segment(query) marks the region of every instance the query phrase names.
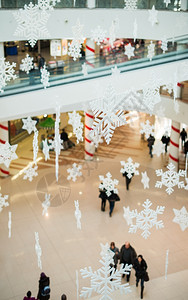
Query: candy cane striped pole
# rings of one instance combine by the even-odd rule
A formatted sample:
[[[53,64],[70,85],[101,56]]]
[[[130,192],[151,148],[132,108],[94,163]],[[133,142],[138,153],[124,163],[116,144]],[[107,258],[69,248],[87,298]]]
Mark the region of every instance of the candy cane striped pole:
[[[0,122],[0,144],[5,144],[7,140],[8,142],[9,140],[9,136],[8,125],[8,121],[4,122]],[[9,176],[10,172],[9,174],[9,168],[8,168],[3,164],[1,164],[0,167],[0,174],[2,177],[6,177]]]
[[[180,123],[178,122],[172,121],[170,143],[169,158],[169,162],[173,163],[175,167],[175,170],[178,171],[179,159],[179,147],[180,129]]]
[[[87,39],[86,44],[86,61],[85,61],[88,67],[88,69],[92,69],[95,68],[95,42],[93,40],[89,39]]]
[[[85,160],[93,160],[93,158],[95,151],[95,146],[92,142],[90,137],[89,134],[92,129],[93,122],[94,118],[93,114],[91,110],[87,110],[89,111],[85,112]]]

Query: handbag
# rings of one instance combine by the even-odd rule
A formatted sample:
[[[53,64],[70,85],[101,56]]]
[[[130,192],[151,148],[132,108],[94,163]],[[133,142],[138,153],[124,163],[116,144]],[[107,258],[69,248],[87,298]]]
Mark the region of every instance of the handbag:
[[[145,282],[149,281],[149,276],[147,271],[146,271],[144,276],[144,280]]]

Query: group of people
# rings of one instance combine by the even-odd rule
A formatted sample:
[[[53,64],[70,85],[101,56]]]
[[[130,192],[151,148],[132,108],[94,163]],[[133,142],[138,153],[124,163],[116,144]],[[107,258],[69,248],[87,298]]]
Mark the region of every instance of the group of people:
[[[38,294],[37,293],[37,298],[33,297],[31,291],[28,291],[26,295],[23,299],[24,300],[49,300],[50,298],[50,291],[51,293],[50,284],[50,279],[43,271],[40,275],[39,283]],[[61,297],[61,300],[67,300],[67,297],[64,293]]]
[[[130,244],[130,242],[126,241],[124,245],[123,244],[120,250],[116,247],[114,242],[111,242],[110,246],[110,250],[115,253],[113,257],[114,263],[111,267],[114,267],[115,271],[117,268],[118,260],[124,267],[127,265],[132,265],[132,267],[135,271],[136,281],[136,286],[137,288],[140,280],[141,284],[141,299],[143,299],[144,283],[144,281],[148,281],[149,279],[147,271],[147,264],[142,255],[141,254],[137,256],[137,254],[135,250]],[[127,283],[128,281],[129,283],[131,273],[130,271],[126,276]],[[122,278],[126,277],[123,273]]]

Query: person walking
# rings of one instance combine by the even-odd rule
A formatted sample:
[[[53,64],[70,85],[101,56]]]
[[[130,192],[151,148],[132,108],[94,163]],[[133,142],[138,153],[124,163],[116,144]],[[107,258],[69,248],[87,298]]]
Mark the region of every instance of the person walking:
[[[124,172],[122,175],[125,177],[126,181],[126,187],[128,191],[129,189],[129,185],[131,181],[133,176],[134,176],[134,173],[132,173],[130,179],[127,172]]]
[[[40,53],[39,55],[38,53],[38,64],[39,72],[40,72],[42,68],[43,68],[45,64],[45,60]]]
[[[114,251],[113,261],[114,259],[114,265],[111,266],[114,267],[116,271],[119,258],[119,255],[120,253],[118,248],[116,247],[114,242],[111,242],[110,245],[110,249],[113,253]]]
[[[61,297],[61,300],[67,300],[67,297],[64,293]]]
[[[39,288],[37,298],[39,300],[46,300],[50,299],[50,281],[49,277],[46,276],[45,273],[42,272],[40,275],[39,284]]]
[[[107,196],[105,190],[100,190],[99,198],[101,198],[101,211],[105,211]]]
[[[146,140],[148,141],[149,153],[152,159],[153,156],[152,151],[152,150],[155,140],[154,136],[153,136],[150,134],[149,138]]]
[[[124,267],[123,265],[124,268],[126,264],[130,265],[131,264],[133,265],[136,259],[137,255],[135,250],[130,244],[127,240],[124,245],[121,247],[120,254],[120,263],[123,263]],[[127,282],[129,282],[130,278],[131,272],[128,274],[127,275]],[[123,279],[125,276],[125,274],[123,274],[122,277]]]
[[[28,291],[26,295],[23,299],[24,300],[38,300],[36,298],[31,296],[32,295],[31,291]]]
[[[146,274],[147,266],[147,264],[145,260],[144,260],[142,255],[138,255],[138,259],[137,257],[133,266],[133,268],[134,268],[136,272],[135,271],[136,281],[136,287],[138,287],[138,284],[141,279],[141,299],[143,299],[144,283],[144,278]]]
[[[164,145],[165,143],[165,153],[167,153],[167,145],[168,147],[170,140],[170,136],[169,138],[167,130],[163,136],[162,136],[161,140]]]
[[[110,208],[109,215],[111,218],[112,214],[113,210],[114,210],[115,204],[116,201],[120,201],[120,199],[118,195],[112,191],[111,190],[111,195],[108,197],[107,198],[109,202]]]
[[[187,137],[187,131],[186,133],[185,128],[183,128],[180,134],[180,135],[182,142],[182,149],[183,149],[185,141]]]

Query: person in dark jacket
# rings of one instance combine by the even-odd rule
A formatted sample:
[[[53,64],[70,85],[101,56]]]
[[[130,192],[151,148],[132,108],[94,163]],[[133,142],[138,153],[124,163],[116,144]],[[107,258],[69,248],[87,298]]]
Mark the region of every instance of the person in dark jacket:
[[[28,291],[26,295],[28,295],[24,297],[23,300],[37,300],[35,297],[31,297],[32,294],[31,291]]]
[[[61,297],[61,300],[67,300],[67,297],[64,293]]]
[[[39,55],[38,53],[38,65],[39,71],[43,68],[45,64],[45,60],[40,53]]]
[[[141,299],[143,299],[144,282],[144,278],[146,273],[147,268],[147,264],[145,260],[144,260],[142,255],[138,255],[138,258],[136,259],[134,264],[133,267],[134,268],[136,272],[135,271],[136,281],[136,287],[138,287],[138,284],[141,279]]]
[[[184,148],[185,158],[187,156],[188,150],[188,138],[187,140],[184,144]]]
[[[169,138],[167,130],[163,136],[162,136],[161,140],[164,145],[165,143],[165,151],[167,154],[167,145],[168,147],[170,140],[170,136]]]
[[[183,148],[185,141],[187,137],[187,131],[186,133],[185,128],[183,128],[180,134],[180,135],[182,142],[182,148]]]
[[[113,243],[112,241],[110,244],[110,249],[113,253],[114,251],[113,261],[114,259],[114,265],[113,266],[115,269],[116,271],[118,262],[120,256],[118,255],[120,255],[119,250],[115,245],[114,241]]]
[[[152,159],[153,156],[152,151],[152,150],[155,140],[154,136],[153,136],[150,134],[149,138],[146,140],[148,141],[149,153]]]
[[[104,190],[100,190],[99,198],[101,198],[101,211],[105,211],[106,202],[107,198],[106,192]]]
[[[113,210],[114,210],[115,204],[116,201],[120,201],[120,199],[118,195],[112,191],[111,190],[111,195],[107,197],[107,199],[109,202],[110,208],[109,215],[111,218],[112,214]]]
[[[125,177],[126,181],[126,187],[128,191],[129,189],[129,185],[131,181],[133,176],[134,176],[134,173],[132,173],[130,179],[127,172],[124,172],[122,175]]]
[[[46,300],[50,299],[50,290],[49,285],[50,287],[50,281],[49,277],[46,276],[45,273],[42,272],[40,276],[39,283],[39,288],[37,298],[39,300]]]
[[[126,264],[130,265],[131,264],[133,265],[137,256],[135,249],[132,247],[128,241],[126,241],[124,245],[121,247],[120,254],[120,263],[123,263],[124,267],[123,265],[124,268]],[[127,273],[127,282],[129,282],[130,277],[131,273],[131,271],[128,275]],[[123,274],[122,276],[124,279],[125,275],[125,274]]]

